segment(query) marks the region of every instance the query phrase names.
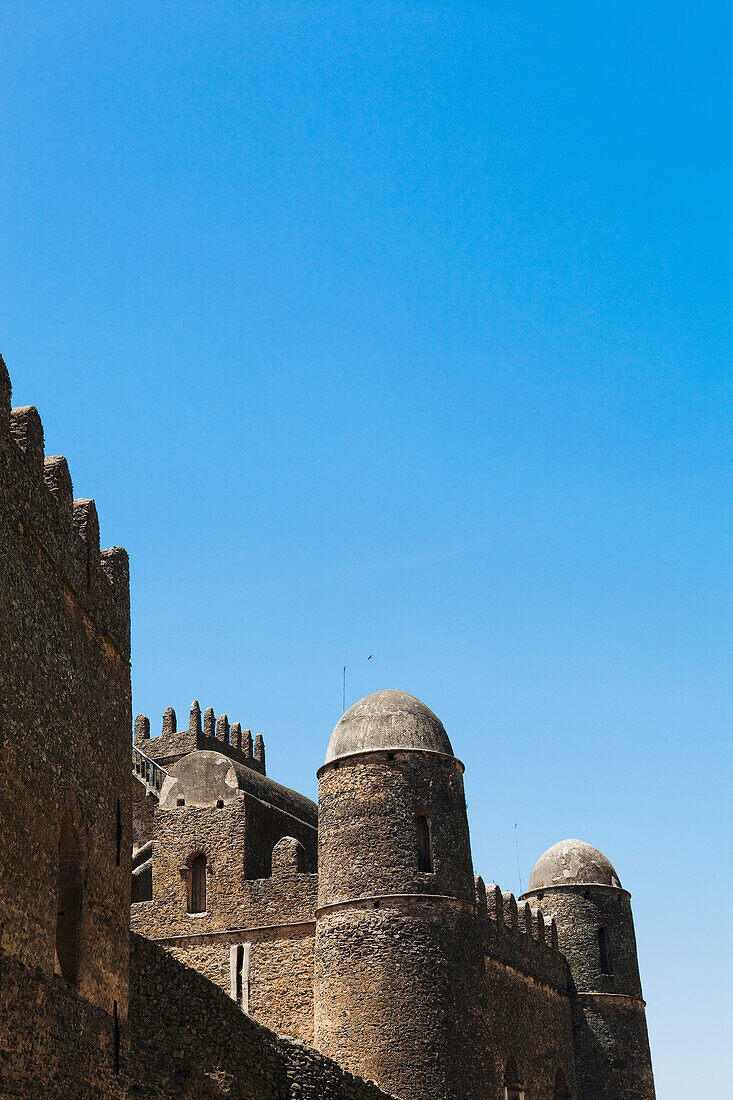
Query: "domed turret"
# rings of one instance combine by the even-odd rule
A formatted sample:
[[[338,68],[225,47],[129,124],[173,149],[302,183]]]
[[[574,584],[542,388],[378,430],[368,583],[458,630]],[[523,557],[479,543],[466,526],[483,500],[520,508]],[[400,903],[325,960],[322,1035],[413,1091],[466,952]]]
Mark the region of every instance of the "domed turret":
[[[332,734],[326,755],[326,763],[347,756],[380,749],[388,750],[401,749],[434,752],[453,757],[451,744],[442,723],[432,711],[414,696],[395,690],[382,690],[367,696],[356,703],[341,717]]]
[[[616,871],[603,852],[582,841],[572,838],[553,845],[538,860],[530,876],[529,889],[522,899],[540,907],[545,915],[556,918],[559,946],[567,959],[572,977],[576,1040],[576,1062],[580,1100],[654,1100],[654,1087],[629,892],[623,889]]]
[[[547,850],[538,860],[531,874],[528,888],[530,892],[553,886],[562,886],[574,884],[596,884],[620,888],[621,885],[615,870],[609,861],[599,850],[580,840],[570,839],[559,842]]]
[[[481,984],[483,959],[473,948],[476,904],[463,783],[463,765],[455,758],[442,722],[421,701],[401,691],[379,691],[356,703],[336,724],[319,777],[319,897],[315,951],[315,1035],[318,1048],[402,1100],[473,1100],[478,1097],[478,1058],[467,1022],[476,1017],[474,998]]]

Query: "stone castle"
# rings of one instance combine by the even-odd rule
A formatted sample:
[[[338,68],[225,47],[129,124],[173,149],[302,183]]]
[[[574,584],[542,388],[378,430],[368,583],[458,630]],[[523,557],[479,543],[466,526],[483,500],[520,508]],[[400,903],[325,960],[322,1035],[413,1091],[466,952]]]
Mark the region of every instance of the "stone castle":
[[[194,702],[185,729],[168,708],[160,735],[151,738],[148,718],[137,717],[132,748],[128,561],[122,549],[101,550],[94,501],[74,499],[66,461],[44,456],[42,424],[34,407],[11,409],[9,377],[0,358],[0,825],[4,842],[0,882],[0,1097],[212,1097],[272,1100],[650,1100],[655,1094],[629,895],[608,859],[585,842],[565,840],[542,854],[520,899],[473,874],[461,763],[440,720],[419,700],[401,691],[380,691],[353,705],[336,725],[319,769],[319,805],[267,777],[263,739]]]

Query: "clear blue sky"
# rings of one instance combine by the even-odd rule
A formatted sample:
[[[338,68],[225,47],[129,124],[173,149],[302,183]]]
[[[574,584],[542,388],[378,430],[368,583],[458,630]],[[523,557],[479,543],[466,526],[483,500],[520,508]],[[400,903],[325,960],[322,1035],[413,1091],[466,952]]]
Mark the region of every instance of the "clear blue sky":
[[[44,420],[48,453],[66,453],[78,495],[96,497],[104,545],[125,544],[132,560],[134,706],[157,722],[170,703],[184,720],[192,697],[265,735],[272,777],[316,795],[315,774],[341,706],[341,666],[348,665],[347,702],[385,686],[414,692],[440,715],[464,761],[476,872],[519,892],[514,822],[524,886],[535,858],[557,839],[576,835],[604,849],[632,893],[659,1098],[729,1094],[731,846],[731,325],[730,17],[723,3],[222,3],[1,2],[0,342],[19,404],[36,403]]]

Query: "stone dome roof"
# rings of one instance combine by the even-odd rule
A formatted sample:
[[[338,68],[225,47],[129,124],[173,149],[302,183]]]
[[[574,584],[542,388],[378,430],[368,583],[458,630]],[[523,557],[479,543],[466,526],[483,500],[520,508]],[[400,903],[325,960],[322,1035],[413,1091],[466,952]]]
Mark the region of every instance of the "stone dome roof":
[[[395,690],[382,690],[369,695],[357,702],[341,717],[332,734],[326,756],[326,763],[342,757],[368,751],[409,749],[428,751],[453,756],[453,750],[443,725],[434,713],[418,699],[404,692]]]
[[[160,806],[165,809],[176,807],[178,798],[183,797],[187,806],[211,807],[221,800],[226,806],[243,792],[313,826],[317,826],[317,805],[308,798],[277,783],[256,771],[213,750],[197,750],[181,758],[169,768],[160,793]]]
[[[617,887],[621,886],[617,873],[605,855],[591,845],[576,839],[567,839],[552,846],[539,858],[531,874],[528,888],[529,892],[555,886],[582,884],[598,884]]]

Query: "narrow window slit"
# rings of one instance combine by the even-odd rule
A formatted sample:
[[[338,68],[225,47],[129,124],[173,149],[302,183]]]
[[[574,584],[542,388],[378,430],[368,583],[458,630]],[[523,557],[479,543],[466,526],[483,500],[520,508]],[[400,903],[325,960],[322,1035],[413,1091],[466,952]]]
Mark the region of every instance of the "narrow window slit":
[[[598,940],[600,964],[601,973],[605,975],[611,975],[610,959],[606,932],[605,928],[601,927],[598,930]]]
[[[188,909],[189,913],[201,913],[206,912],[207,903],[206,894],[206,867],[207,863],[206,856],[200,852],[192,861],[188,877],[189,892]]]
[[[417,819],[418,872],[429,873],[434,871],[432,846],[431,823],[428,813],[419,813]]]

